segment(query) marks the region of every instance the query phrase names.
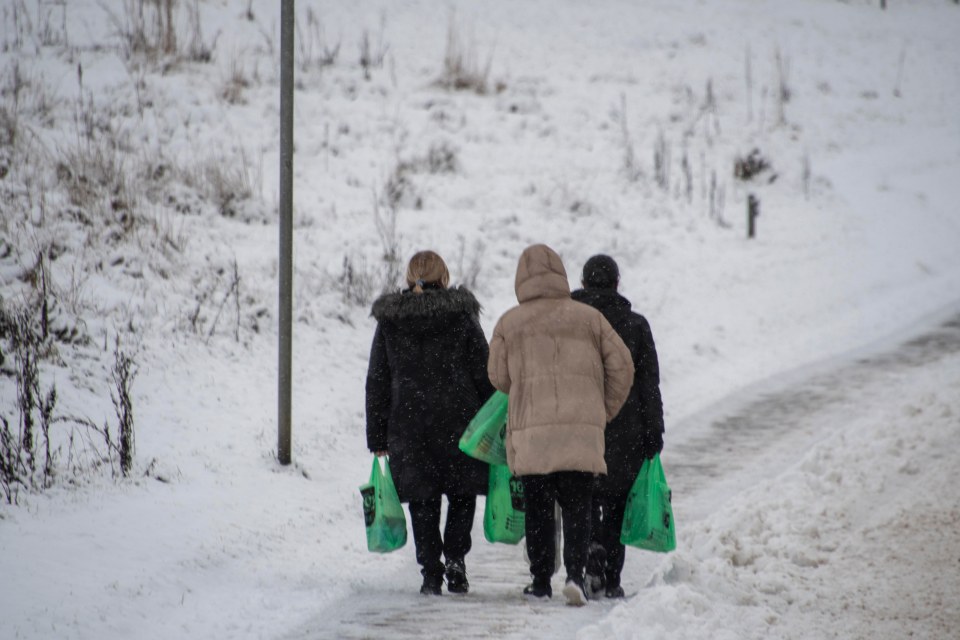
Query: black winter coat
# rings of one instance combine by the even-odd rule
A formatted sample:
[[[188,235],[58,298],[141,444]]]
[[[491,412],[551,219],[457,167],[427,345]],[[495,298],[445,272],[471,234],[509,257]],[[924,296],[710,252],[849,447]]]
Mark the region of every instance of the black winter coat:
[[[475,495],[487,493],[488,465],[465,455],[458,448],[459,439],[471,419],[494,391],[487,376],[488,344],[479,323],[480,304],[466,288],[446,289],[426,289],[420,294],[408,291],[383,295],[373,303],[372,314],[378,322],[372,346],[366,383],[367,444],[371,451],[388,450],[393,478],[402,501],[420,501],[445,495]]]
[[[608,469],[607,475],[599,479],[597,490],[607,496],[621,496],[627,494],[644,460],[662,451],[664,426],[661,394],[659,387],[659,366],[655,345],[649,324],[643,316],[631,311],[631,303],[613,289],[579,289],[571,294],[574,299],[599,309],[630,350],[635,369],[634,382],[627,400],[617,416],[605,428],[605,459]]]

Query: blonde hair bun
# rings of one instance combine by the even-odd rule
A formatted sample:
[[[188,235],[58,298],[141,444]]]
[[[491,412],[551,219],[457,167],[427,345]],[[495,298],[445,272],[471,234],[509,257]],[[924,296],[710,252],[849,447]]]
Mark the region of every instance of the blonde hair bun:
[[[439,285],[443,288],[447,288],[449,284],[449,271],[443,259],[436,252],[425,250],[416,253],[409,261],[406,274],[406,281],[415,293],[422,293],[424,285],[430,284]]]

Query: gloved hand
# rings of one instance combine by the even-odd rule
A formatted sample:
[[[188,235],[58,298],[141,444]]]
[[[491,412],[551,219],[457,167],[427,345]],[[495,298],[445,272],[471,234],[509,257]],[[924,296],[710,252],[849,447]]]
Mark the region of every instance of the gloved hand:
[[[659,432],[648,432],[644,434],[643,443],[643,452],[644,458],[649,459],[662,452],[663,448],[663,435]]]

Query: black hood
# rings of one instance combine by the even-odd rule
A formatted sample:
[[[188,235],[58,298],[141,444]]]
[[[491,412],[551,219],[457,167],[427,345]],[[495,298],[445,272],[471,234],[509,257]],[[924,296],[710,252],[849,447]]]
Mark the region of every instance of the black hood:
[[[623,315],[631,311],[632,303],[613,289],[590,288],[588,289],[579,289],[572,292],[571,297],[575,300],[589,305],[601,311],[608,320],[612,316],[618,316]]]
[[[481,309],[480,304],[469,290],[463,287],[454,287],[446,289],[426,289],[421,293],[415,293],[409,290],[381,295],[372,305],[371,315],[379,322],[388,322],[396,325],[402,329],[417,332],[430,330],[447,325],[452,321],[465,315],[478,319]]]

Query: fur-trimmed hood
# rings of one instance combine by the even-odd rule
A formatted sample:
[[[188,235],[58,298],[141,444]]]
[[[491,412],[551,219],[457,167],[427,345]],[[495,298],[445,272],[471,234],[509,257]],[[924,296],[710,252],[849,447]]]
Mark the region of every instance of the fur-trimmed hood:
[[[444,289],[427,289],[418,294],[408,290],[385,294],[379,297],[372,305],[371,315],[379,322],[389,322],[408,330],[426,330],[449,323],[452,319],[465,315],[478,320],[481,307],[474,295],[467,289],[461,286]]]

